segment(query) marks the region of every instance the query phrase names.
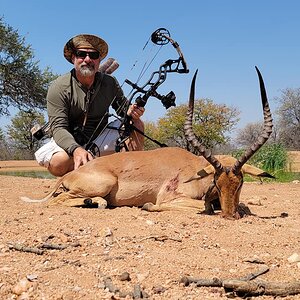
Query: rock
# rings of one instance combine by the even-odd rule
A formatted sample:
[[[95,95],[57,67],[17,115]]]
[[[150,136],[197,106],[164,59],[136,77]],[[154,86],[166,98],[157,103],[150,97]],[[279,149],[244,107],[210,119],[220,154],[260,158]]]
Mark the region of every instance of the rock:
[[[38,278],[39,277],[35,274],[30,274],[25,277],[30,281],[36,281]]]
[[[293,253],[289,258],[288,256],[288,260],[290,263],[299,262],[300,262],[300,255],[297,253]]]
[[[119,277],[120,280],[123,281],[131,281],[130,274],[127,272],[123,272]]]
[[[255,195],[246,199],[249,206],[250,205],[262,206],[263,201],[266,201],[267,199],[266,197],[258,196]]]
[[[154,225],[156,223],[150,220],[146,220],[146,224],[152,226],[150,225]]]
[[[152,289],[154,294],[161,294],[165,292],[166,290],[166,288],[160,285],[158,286],[153,287],[153,289]]]
[[[26,278],[22,278],[12,289],[12,292],[17,295],[21,295],[22,293],[27,291],[31,286],[31,282]]]
[[[255,255],[252,256],[254,257],[251,257],[244,259],[244,262],[254,263],[259,264],[263,264],[265,263],[259,256]]]

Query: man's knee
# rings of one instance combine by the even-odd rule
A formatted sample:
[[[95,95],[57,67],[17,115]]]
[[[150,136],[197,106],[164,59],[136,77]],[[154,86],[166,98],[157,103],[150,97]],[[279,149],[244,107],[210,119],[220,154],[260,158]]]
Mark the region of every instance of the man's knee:
[[[68,156],[67,152],[61,151],[54,154],[53,155],[50,161],[48,168],[48,170],[52,175],[57,176],[62,176],[71,171],[74,169],[74,163],[72,158]]]

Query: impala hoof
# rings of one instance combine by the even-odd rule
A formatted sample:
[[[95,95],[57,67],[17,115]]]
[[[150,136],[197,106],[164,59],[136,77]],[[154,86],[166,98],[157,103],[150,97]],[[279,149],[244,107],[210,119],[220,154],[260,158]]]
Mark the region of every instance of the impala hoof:
[[[93,202],[91,198],[87,198],[85,199],[84,200],[84,204],[87,206],[92,206]]]

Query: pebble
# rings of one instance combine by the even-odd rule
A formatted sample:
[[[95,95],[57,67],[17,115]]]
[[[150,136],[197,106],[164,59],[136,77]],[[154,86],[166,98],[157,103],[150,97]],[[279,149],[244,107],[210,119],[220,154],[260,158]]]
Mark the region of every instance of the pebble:
[[[146,224],[152,226],[150,225],[154,225],[156,223],[150,220],[146,220]]]
[[[120,280],[123,281],[131,281],[130,274],[127,272],[123,272],[119,277]]]
[[[161,294],[165,292],[166,290],[166,288],[160,285],[153,287],[153,289],[152,289],[154,293],[155,294]]]
[[[258,196],[255,195],[249,198],[247,198],[247,201],[248,205],[253,205],[260,206],[264,205],[261,203],[266,202],[267,198],[266,197]]]
[[[300,255],[298,253],[294,253],[289,257],[288,258],[288,262],[292,263],[296,262],[300,262]]]
[[[22,278],[13,288],[12,290],[14,294],[19,295],[20,295],[28,290],[32,285],[30,281],[26,278]]]
[[[39,277],[35,274],[30,274],[25,277],[30,281],[36,281],[38,278]]]

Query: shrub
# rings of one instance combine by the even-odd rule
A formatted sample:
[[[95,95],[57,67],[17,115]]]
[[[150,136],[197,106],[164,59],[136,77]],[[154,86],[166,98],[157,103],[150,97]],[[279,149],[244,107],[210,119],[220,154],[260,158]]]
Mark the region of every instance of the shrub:
[[[248,162],[249,163],[255,166],[270,172],[279,171],[284,170],[286,166],[288,157],[286,149],[281,144],[275,143],[270,144],[266,144],[261,148],[252,156]],[[241,156],[244,152],[244,150],[240,149],[235,151],[232,155],[237,158]]]

